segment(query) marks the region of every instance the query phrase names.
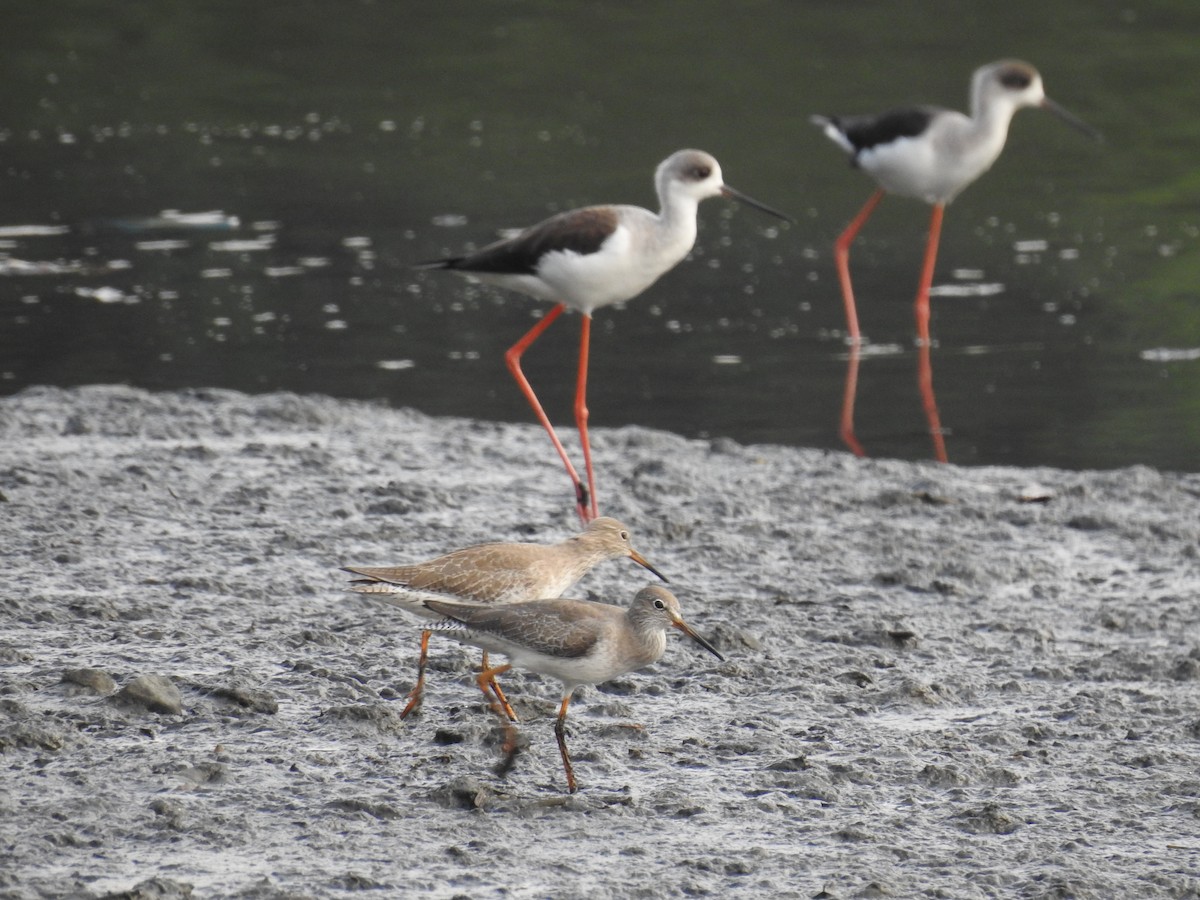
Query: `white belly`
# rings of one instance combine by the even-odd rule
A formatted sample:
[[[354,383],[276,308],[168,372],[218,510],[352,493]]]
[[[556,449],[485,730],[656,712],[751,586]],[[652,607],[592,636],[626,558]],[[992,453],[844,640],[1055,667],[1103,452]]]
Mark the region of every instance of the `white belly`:
[[[691,242],[671,247],[635,239],[630,229],[622,225],[618,227],[598,251],[589,255],[568,251],[555,251],[544,256],[538,265],[538,277],[549,290],[549,299],[554,299],[588,315],[598,308],[632,299],[640,294],[684,258],[691,247]]]
[[[857,161],[888,193],[919,199],[929,203],[948,203],[968,185],[990,168],[1003,148],[1007,131],[1003,129],[979,130],[963,115],[947,112],[936,118],[927,131],[915,137],[898,139],[862,152]]]

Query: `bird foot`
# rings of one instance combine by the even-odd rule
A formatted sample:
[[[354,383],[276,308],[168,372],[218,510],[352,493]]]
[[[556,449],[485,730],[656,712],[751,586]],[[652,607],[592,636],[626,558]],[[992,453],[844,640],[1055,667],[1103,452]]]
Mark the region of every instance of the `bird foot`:
[[[407,696],[407,703],[400,715],[401,720],[406,719],[412,713],[419,711],[422,701],[422,692],[419,687],[415,687]]]

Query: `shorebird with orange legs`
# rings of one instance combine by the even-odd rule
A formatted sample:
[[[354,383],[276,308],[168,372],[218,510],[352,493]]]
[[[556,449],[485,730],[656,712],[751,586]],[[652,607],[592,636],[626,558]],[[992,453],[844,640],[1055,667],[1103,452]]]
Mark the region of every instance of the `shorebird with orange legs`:
[[[554,728],[569,792],[576,793],[577,784],[565,737],[565,722],[572,695],[579,685],[601,683],[659,661],[665,651],[668,628],[680,631],[720,660],[724,659],[717,649],[684,621],[677,599],[663,587],[652,585],[641,589],[627,608],[589,601],[558,599],[497,606],[429,600],[423,604],[430,611],[446,618],[432,629],[456,640],[507,656],[510,662],[480,673],[478,684],[491,703],[487,679],[516,667],[558,678],[562,685],[561,701]],[[502,775],[511,769],[517,753],[516,730],[493,703],[505,726],[504,758],[499,770]]]
[[[429,599],[500,605],[559,597],[595,566],[609,559],[629,558],[664,581],[668,580],[632,546],[629,529],[616,519],[601,517],[590,522],[583,532],[557,544],[495,542],[466,547],[425,562],[387,567],[347,567],[343,570],[359,577],[352,582],[352,591],[373,596],[403,608],[425,612],[419,601]],[[422,631],[417,679],[400,718],[406,718],[422,701],[431,630]],[[489,686],[508,717],[517,718],[494,676],[488,677]],[[489,668],[485,649],[482,667],[485,673]],[[429,618],[441,618],[429,612]]]

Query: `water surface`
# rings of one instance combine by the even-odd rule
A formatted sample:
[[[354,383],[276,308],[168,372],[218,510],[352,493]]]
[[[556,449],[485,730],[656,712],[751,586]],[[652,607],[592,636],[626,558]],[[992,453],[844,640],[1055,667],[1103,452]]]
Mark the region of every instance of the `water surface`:
[[[807,120],[812,112],[864,112],[919,100],[963,108],[971,69],[995,58],[1018,55],[1041,66],[1050,95],[1106,133],[1096,146],[1037,110],[1019,114],[1002,160],[948,210],[935,284],[932,370],[951,461],[1101,468],[1135,463],[1194,470],[1200,459],[1200,324],[1195,287],[1200,264],[1194,159],[1199,127],[1189,115],[1200,10],[1182,1],[1146,9],[1063,2],[1049,22],[1033,4],[926,4],[920,21],[894,5],[761,3],[621,8],[579,3],[212,3],[183,9],[65,3],[13,13],[0,40],[7,100],[0,126],[0,389],[116,381],[154,388],[208,385],[380,399],[434,413],[531,422],[501,358],[541,310],[533,301],[408,267],[578,204],[613,201],[654,205],[650,172],[673,149],[696,145],[719,156],[729,183],[798,217],[791,228],[715,199],[704,204],[694,257],[625,308],[600,311],[592,342],[592,425],[647,424],[689,435],[834,448],[847,357],[830,245],[872,187]],[[917,386],[911,303],[929,211],[921,203],[889,198],[864,230],[851,256],[863,330],[872,343],[858,378],[857,433],[871,456],[931,457]],[[578,321],[566,316],[526,355],[527,370],[553,418],[568,424]]]

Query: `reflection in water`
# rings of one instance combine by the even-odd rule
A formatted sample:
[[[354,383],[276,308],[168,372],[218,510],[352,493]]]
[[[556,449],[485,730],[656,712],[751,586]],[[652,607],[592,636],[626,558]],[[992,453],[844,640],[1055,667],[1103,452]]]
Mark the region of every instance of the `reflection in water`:
[[[933,446],[934,457],[938,462],[947,463],[948,459],[944,438],[933,387],[933,375],[930,357],[931,341],[920,341],[918,348],[918,386]]]
[[[930,355],[932,343],[925,341],[917,345],[917,384],[933,448],[934,460],[944,463],[949,461],[933,386],[933,375]],[[839,429],[839,435],[842,441],[856,456],[863,457],[868,455],[855,433],[854,418],[854,409],[857,396],[859,367],[863,344],[859,342],[850,342],[842,399]]]
[[[843,393],[839,433],[841,439],[856,456],[862,457],[866,456],[865,450],[855,435],[854,422],[854,407],[857,396],[858,376],[862,342],[855,340],[850,343],[849,356]]]

